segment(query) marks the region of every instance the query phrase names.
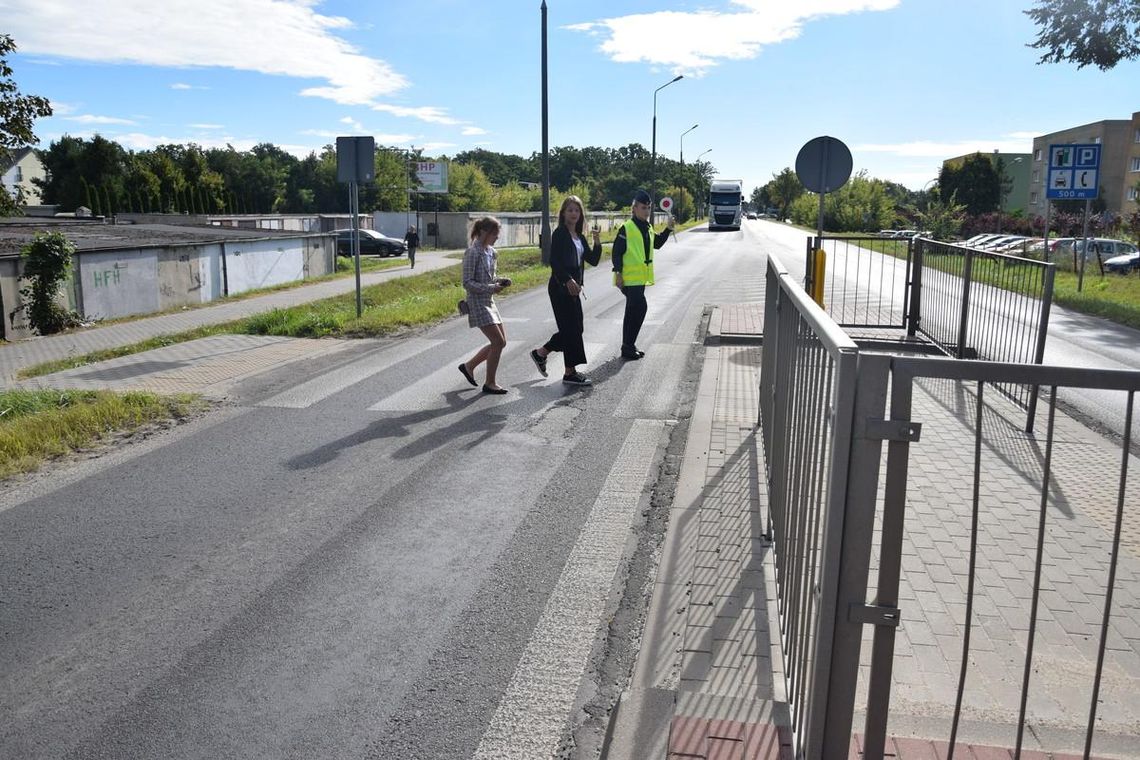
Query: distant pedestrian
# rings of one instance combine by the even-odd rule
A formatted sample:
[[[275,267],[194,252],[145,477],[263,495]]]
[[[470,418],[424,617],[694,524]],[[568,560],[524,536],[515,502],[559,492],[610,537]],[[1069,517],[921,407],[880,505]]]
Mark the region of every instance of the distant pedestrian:
[[[510,278],[499,278],[496,271],[497,255],[493,245],[499,235],[500,223],[496,218],[488,216],[475,221],[470,238],[471,242],[464,255],[463,264],[463,285],[465,289],[469,323],[469,327],[479,327],[488,340],[488,345],[484,346],[470,359],[457,367],[471,386],[479,386],[473,375],[480,363],[486,362],[486,378],[482,388],[483,393],[500,395],[507,393],[507,389],[497,385],[496,374],[501,354],[506,344],[505,329],[492,296],[512,284]]]
[[[548,293],[558,329],[544,345],[530,352],[530,357],[542,375],[547,377],[546,362],[550,352],[562,352],[564,363],[563,383],[578,386],[591,385],[590,379],[576,370],[577,366],[587,362],[583,340],[584,324],[582,303],[585,262],[597,267],[601,256],[600,231],[596,228],[592,231],[593,245],[588,248],[584,234],[585,215],[581,199],[571,194],[563,202],[559,211],[558,224],[552,235],[550,255],[551,276],[548,282]]]
[[[653,250],[660,249],[668,239],[674,228],[673,216],[669,216],[667,229],[661,233],[653,234],[650,218],[652,198],[646,190],[637,190],[632,203],[632,218],[619,229],[612,248],[612,259],[615,285],[621,290],[626,299],[623,322],[621,356],[627,360],[636,360],[644,357],[644,352],[637,348],[636,342],[647,312],[645,288],[654,284]]]
[[[415,262],[415,254],[420,242],[416,226],[409,226],[404,238],[407,248],[407,252],[410,263],[410,268],[414,270]]]

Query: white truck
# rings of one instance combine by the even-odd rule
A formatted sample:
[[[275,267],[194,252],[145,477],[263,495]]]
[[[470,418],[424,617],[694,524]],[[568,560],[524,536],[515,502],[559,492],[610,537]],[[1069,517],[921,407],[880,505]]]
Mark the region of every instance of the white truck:
[[[709,230],[722,229],[728,229],[739,230],[741,225],[743,197],[743,182],[739,179],[715,179],[710,183],[709,202]]]

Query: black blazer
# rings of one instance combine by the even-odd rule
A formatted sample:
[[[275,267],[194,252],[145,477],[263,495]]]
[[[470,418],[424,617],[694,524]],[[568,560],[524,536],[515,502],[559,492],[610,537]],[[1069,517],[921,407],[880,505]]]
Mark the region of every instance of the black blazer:
[[[552,234],[550,262],[552,279],[564,287],[570,279],[574,279],[579,285],[584,285],[584,266],[579,266],[575,247],[570,233],[565,227],[557,226]],[[599,264],[603,248],[600,244],[591,249],[587,238],[582,235],[582,240],[585,246],[583,259],[595,267]]]

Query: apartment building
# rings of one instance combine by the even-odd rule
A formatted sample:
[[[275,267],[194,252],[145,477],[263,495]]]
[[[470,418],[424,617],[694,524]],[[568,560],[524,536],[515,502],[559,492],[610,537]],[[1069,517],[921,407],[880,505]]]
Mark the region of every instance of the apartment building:
[[[1046,189],[1049,146],[1053,144],[1101,144],[1100,193],[1108,211],[1127,215],[1140,210],[1140,191],[1136,188],[1140,182],[1140,111],[1132,113],[1131,119],[1107,120],[1095,122],[1037,137],[1033,142],[1028,205],[1028,214],[1045,216],[1046,207]]]

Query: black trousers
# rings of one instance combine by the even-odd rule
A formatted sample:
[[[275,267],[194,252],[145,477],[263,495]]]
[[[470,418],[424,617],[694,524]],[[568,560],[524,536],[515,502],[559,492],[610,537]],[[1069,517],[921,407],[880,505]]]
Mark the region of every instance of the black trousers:
[[[410,266],[414,268],[415,260],[416,248],[412,246],[409,246],[407,251],[410,264]]]
[[[549,351],[562,352],[566,367],[587,363],[583,340],[584,322],[581,298],[570,296],[564,285],[551,278],[548,284],[548,292],[558,330],[543,346]]]
[[[621,288],[626,300],[623,322],[623,349],[632,350],[636,348],[636,342],[647,312],[647,303],[644,292],[646,285],[626,286]]]

